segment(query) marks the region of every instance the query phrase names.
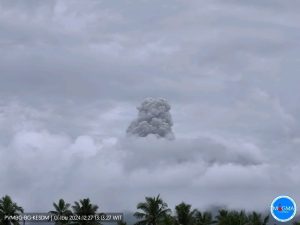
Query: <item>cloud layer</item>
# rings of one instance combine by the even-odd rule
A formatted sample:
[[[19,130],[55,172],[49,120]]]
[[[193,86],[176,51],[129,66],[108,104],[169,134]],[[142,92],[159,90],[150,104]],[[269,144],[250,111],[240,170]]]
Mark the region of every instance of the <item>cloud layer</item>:
[[[249,2],[216,0],[210,1],[157,1],[70,1],[66,0],[46,1],[31,0],[25,1],[1,0],[0,8],[0,193],[10,195],[28,210],[48,211],[53,201],[63,196],[68,202],[89,196],[105,210],[112,211],[131,209],[147,195],[161,194],[171,207],[183,200],[201,208],[217,205],[265,210],[276,195],[285,194],[292,196],[299,202],[299,158],[300,154],[299,91],[299,23],[299,1],[253,1]],[[163,111],[168,125],[161,131],[144,132],[139,123],[144,111],[138,116],[135,133],[146,138],[126,137],[126,130],[131,121],[136,118],[136,107],[148,96],[155,98],[164,97],[172,104],[172,120],[168,113],[168,106]],[[151,133],[163,135],[171,131],[171,121],[175,122],[172,129],[177,138],[171,141],[145,134]]]
[[[287,150],[291,154],[281,154],[284,143],[269,147],[248,138],[227,137],[207,132],[188,137],[181,136],[172,141],[164,139],[158,139],[154,134],[143,138],[131,137],[126,137],[125,130],[121,136],[100,137],[92,132],[73,136],[67,133],[49,130],[47,121],[53,119],[51,114],[41,110],[31,108],[15,103],[1,108],[1,127],[6,127],[6,138],[1,140],[1,179],[7,181],[0,184],[0,189],[13,196],[29,210],[48,210],[51,206],[51,202],[61,197],[71,201],[88,196],[100,205],[103,210],[134,210],[136,203],[146,195],[154,195],[160,192],[171,206],[183,200],[187,201],[203,209],[217,205],[227,205],[231,207],[239,207],[264,210],[273,196],[282,192],[296,194],[299,181],[295,175],[300,168],[296,164],[298,153],[293,149],[300,144],[296,141]],[[113,124],[113,118],[104,117],[93,122]],[[246,196],[252,194],[260,198],[260,202]],[[281,163],[294,162],[284,169]],[[282,177],[287,181],[282,183]],[[247,198],[248,204],[243,203]]]

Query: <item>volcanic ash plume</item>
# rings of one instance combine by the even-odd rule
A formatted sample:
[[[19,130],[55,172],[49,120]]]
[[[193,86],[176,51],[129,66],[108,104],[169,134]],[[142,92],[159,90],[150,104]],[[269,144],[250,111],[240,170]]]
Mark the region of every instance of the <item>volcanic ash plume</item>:
[[[173,133],[171,128],[173,124],[172,119],[170,112],[169,112],[171,108],[167,100],[161,98],[157,99],[151,98],[146,98],[138,108],[137,106],[138,112],[138,118],[131,123],[127,130],[127,134],[135,135],[141,137],[145,137],[150,134],[153,134],[158,137],[163,137],[169,139],[173,139],[174,137]]]

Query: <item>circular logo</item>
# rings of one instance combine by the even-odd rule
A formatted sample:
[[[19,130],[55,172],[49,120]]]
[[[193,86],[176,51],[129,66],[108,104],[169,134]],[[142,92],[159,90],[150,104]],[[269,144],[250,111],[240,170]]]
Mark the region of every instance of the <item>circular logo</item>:
[[[290,221],[296,214],[296,204],[294,200],[291,197],[287,196],[278,196],[278,197],[274,199],[271,205],[271,213],[272,215],[277,221],[284,222]]]

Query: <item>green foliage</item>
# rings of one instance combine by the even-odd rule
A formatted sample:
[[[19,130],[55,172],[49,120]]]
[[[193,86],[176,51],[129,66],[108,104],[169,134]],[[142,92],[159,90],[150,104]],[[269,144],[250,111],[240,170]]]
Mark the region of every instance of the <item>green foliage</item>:
[[[160,198],[160,194],[156,197],[147,197],[145,198],[145,202],[138,203],[137,208],[139,211],[135,212],[134,215],[139,221],[135,224],[138,225],[155,225],[162,224],[162,220],[167,219],[165,217],[170,211],[167,204]]]
[[[176,224],[181,225],[193,225],[194,223],[194,216],[196,212],[195,210],[191,210],[191,205],[187,204],[183,202],[176,206],[175,207],[175,218]]]
[[[160,223],[160,225],[176,225],[176,220],[172,215],[168,214],[165,214]]]
[[[203,213],[199,211],[196,211],[195,216],[195,224],[198,225],[211,225],[216,223],[216,222],[213,218],[212,214],[209,212],[203,212]]]
[[[269,220],[269,216],[264,217],[260,214],[255,212],[251,212],[253,213],[247,215],[244,211],[234,211],[220,210],[218,215],[216,216],[218,225],[229,225],[227,224],[234,225],[265,225],[267,224]]]
[[[134,225],[215,225],[267,225],[269,221],[269,215],[265,216],[257,212],[247,213],[244,211],[229,210],[223,209],[219,210],[217,215],[214,217],[211,212],[206,211],[202,212],[192,208],[192,206],[183,202],[175,206],[175,211],[173,215],[168,207],[167,203],[165,203],[159,195],[155,197],[145,197],[145,201],[137,204],[137,209],[138,211],[133,214],[139,221]],[[91,203],[90,199],[87,198],[75,201],[73,206],[61,199],[57,203],[53,203],[54,210],[49,212],[54,215],[65,216],[75,215],[80,216],[97,215],[98,206]],[[5,219],[5,216],[16,216],[24,212],[22,207],[19,206],[7,195],[0,199],[0,225],[20,225],[19,221],[9,220]],[[93,220],[92,221],[82,220],[70,221],[66,220],[60,220],[62,221],[57,221],[55,225],[100,225],[99,221]],[[126,221],[119,221],[116,225],[127,225]],[[293,225],[300,225],[300,222],[294,222]]]
[[[58,203],[53,203],[54,211],[50,211],[49,213],[56,215],[62,216],[66,216],[67,217],[71,215],[72,215],[72,211],[70,209],[70,204],[65,202],[63,199],[60,199]],[[58,225],[61,225],[70,224],[70,221],[68,220],[60,220],[62,221],[58,221],[54,224]]]
[[[96,215],[98,208],[98,206],[91,203],[89,198],[85,198],[87,199],[83,199],[78,202],[76,201],[74,202],[74,206],[72,206],[73,212],[76,215],[81,216],[92,215]],[[74,223],[74,225],[95,225],[99,224],[99,222],[95,220],[89,221],[83,220],[79,220]]]
[[[267,224],[269,220],[269,215],[265,217],[264,217],[260,214],[256,212],[251,212],[253,213],[248,216],[249,224],[250,225],[267,225]]]
[[[0,200],[0,225],[19,225],[19,222],[14,220],[9,220],[5,219],[5,216],[14,216],[24,212],[23,208],[19,206],[14,202],[12,200],[10,196],[6,195],[1,199]]]

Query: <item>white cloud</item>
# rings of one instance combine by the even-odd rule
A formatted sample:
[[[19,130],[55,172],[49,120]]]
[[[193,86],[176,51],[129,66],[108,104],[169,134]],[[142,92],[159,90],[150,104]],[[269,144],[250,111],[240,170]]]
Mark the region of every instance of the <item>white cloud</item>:
[[[300,143],[299,103],[299,6],[295,1],[284,2],[280,1],[253,1],[249,3],[237,1],[151,1],[83,1],[16,1],[2,0],[0,4],[0,69],[0,181],[0,192],[10,194],[28,209],[48,209],[53,201],[63,197],[70,201],[89,196],[106,210],[131,209],[147,195],[161,194],[172,206],[183,200],[200,207],[216,204],[226,204],[234,207],[265,208],[276,194],[288,194],[296,198],[299,194],[298,163]],[[159,140],[150,136],[142,139],[126,138],[125,130],[136,115],[136,106],[146,97],[165,97],[170,103],[174,125],[172,129],[177,138],[173,141]]]
[[[82,134],[74,137],[60,132],[49,132],[43,120],[47,120],[52,116],[49,112],[15,105],[5,106],[1,117],[6,118],[12,113],[18,118],[13,112],[17,109],[23,115],[21,119],[29,124],[38,124],[38,126],[17,126],[19,119],[11,123],[12,127],[16,127],[9,137],[8,142],[2,141],[0,164],[1,168],[0,177],[7,182],[1,184],[1,190],[20,200],[27,209],[36,210],[38,206],[40,210],[48,210],[52,201],[64,196],[68,201],[74,201],[81,197],[89,196],[105,210],[117,210],[134,209],[136,203],[145,196],[160,193],[170,202],[171,206],[183,200],[188,201],[198,207],[204,208],[215,204],[222,205],[226,204],[232,207],[243,207],[242,201],[231,201],[232,196],[243,193],[250,196],[255,193],[259,196],[264,193],[261,205],[243,206],[249,210],[255,207],[264,210],[264,205],[274,192],[267,193],[259,191],[273,187],[279,187],[292,193],[296,193],[291,185],[282,185],[281,180],[274,175],[274,170],[278,170],[277,175],[285,176],[291,184],[297,184],[298,180],[288,172],[296,173],[300,168],[292,166],[287,170],[281,170],[277,164],[278,160],[270,161],[267,151],[257,144],[242,138],[230,138],[211,133],[203,133],[195,137],[179,137],[172,141],[158,138],[150,135],[145,138],[126,137],[124,129],[122,136],[101,138],[92,135]],[[227,196],[219,196],[224,190]],[[278,149],[272,149],[279,154]],[[36,112],[30,114],[25,112]]]

